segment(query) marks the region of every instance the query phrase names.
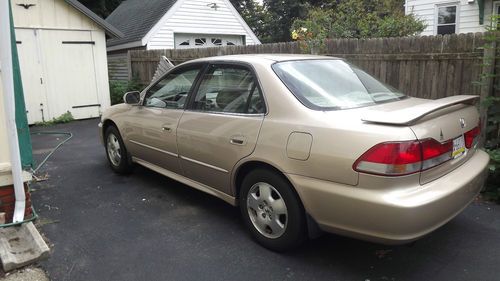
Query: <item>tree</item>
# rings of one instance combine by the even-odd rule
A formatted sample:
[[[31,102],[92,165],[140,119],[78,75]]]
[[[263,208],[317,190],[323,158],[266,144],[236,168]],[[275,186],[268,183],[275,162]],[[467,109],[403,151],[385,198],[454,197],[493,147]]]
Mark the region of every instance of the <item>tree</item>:
[[[389,37],[408,36],[417,34],[423,31],[426,27],[424,23],[412,15],[405,15],[403,7],[403,2],[399,0],[345,0],[338,2],[335,0],[330,0],[330,4],[324,2],[320,5],[328,5],[332,8],[327,9],[316,7],[309,10],[307,17],[295,20],[292,26],[292,31],[303,30],[304,28],[312,34],[312,39],[339,38],[357,38],[380,37]]]
[[[269,14],[269,19],[268,32],[270,35],[270,41],[275,42],[287,42],[291,40],[291,36],[289,31],[294,21],[304,17],[307,15],[307,9],[308,5],[306,0],[264,0],[264,7]]]
[[[231,0],[231,2],[236,9],[245,21],[256,35],[263,43],[267,43],[273,40],[271,33],[269,32],[271,23],[270,16],[267,10],[261,5],[254,0]]]
[[[124,0],[80,0],[81,3],[89,9],[91,10],[98,15],[103,18],[105,18],[111,14],[113,10],[117,8]]]

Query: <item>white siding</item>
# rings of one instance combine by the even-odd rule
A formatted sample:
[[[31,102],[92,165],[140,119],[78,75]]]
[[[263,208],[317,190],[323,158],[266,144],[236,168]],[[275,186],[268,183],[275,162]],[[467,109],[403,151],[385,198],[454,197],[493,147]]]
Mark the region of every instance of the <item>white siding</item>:
[[[415,15],[426,22],[427,27],[421,35],[436,35],[436,29],[435,23],[436,19],[436,6],[446,4],[458,4],[459,8],[458,15],[458,28],[457,33],[481,32],[485,32],[485,25],[479,25],[479,8],[476,0],[475,2],[469,4],[467,0],[406,0],[406,13],[409,14],[413,13]],[[487,24],[494,2],[486,0],[485,3],[485,24]]]
[[[147,44],[147,49],[174,49],[174,33],[193,34],[242,35],[246,37],[246,44],[249,45],[260,43],[254,41],[243,25],[233,13],[232,8],[227,6],[225,0],[178,0],[183,2],[177,7],[172,7],[172,14],[152,36]],[[216,10],[208,6],[212,3],[216,3],[218,7]]]
[[[32,0],[28,1],[12,1],[12,10],[15,21],[15,27],[32,28],[59,29],[93,30],[99,29],[95,23],[66,3],[62,0]],[[16,5],[16,3],[25,3],[36,4],[28,9],[21,6]]]

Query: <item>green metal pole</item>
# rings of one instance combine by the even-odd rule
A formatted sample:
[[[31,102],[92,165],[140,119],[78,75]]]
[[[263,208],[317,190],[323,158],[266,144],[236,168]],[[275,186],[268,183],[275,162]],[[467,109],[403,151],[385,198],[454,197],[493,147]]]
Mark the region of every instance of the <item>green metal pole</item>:
[[[9,10],[11,29],[12,62],[13,66],[15,101],[15,113],[16,125],[18,133],[18,139],[21,157],[21,163],[24,169],[33,168],[33,161],[31,140],[27,117],[21,75],[17,49],[14,25],[13,20],[11,4],[9,0]]]

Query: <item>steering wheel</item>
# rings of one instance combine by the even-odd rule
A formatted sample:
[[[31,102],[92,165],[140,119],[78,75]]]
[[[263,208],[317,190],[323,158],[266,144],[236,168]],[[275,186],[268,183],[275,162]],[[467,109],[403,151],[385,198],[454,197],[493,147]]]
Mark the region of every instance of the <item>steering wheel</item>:
[[[184,97],[185,95],[186,97],[188,93],[186,92],[183,92],[176,94],[175,99],[175,101],[177,101]]]

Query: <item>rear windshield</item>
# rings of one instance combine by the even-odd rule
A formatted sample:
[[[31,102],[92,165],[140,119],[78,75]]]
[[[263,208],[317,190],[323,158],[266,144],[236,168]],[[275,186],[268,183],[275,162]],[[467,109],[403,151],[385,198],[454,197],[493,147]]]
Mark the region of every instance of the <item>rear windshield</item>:
[[[278,76],[294,95],[305,105],[310,108],[318,110],[333,110],[354,108],[400,100],[406,97],[403,94],[377,80],[362,70],[342,60],[327,60],[307,60],[278,62],[273,65],[273,69]]]

